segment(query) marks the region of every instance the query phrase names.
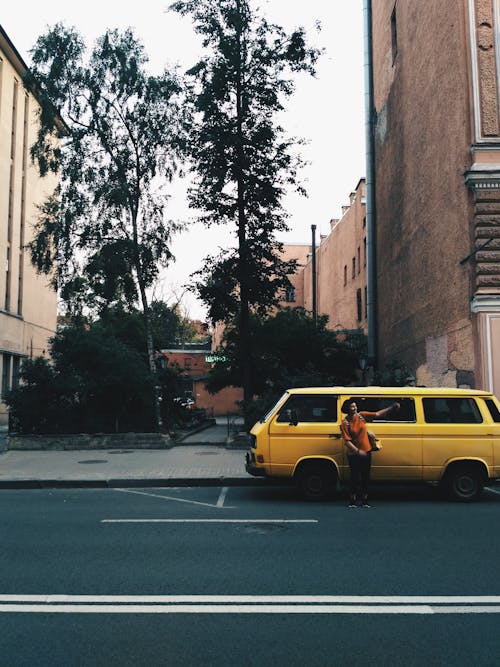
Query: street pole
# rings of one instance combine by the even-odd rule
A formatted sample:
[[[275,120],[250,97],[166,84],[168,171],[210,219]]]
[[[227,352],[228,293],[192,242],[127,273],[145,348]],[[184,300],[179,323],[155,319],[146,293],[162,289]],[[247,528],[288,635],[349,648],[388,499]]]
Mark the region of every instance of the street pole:
[[[317,293],[316,289],[317,285],[316,274],[316,225],[311,225],[312,237],[312,304],[313,320],[315,325],[317,321]]]

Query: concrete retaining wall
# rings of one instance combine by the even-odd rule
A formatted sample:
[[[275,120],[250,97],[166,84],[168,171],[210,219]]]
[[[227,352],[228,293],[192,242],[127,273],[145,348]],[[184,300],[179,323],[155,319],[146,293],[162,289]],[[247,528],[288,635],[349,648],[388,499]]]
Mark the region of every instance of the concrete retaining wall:
[[[11,450],[40,450],[45,451],[120,449],[170,449],[174,444],[169,435],[153,433],[124,433],[120,434],[80,434],[58,435],[8,435],[6,439],[6,449]]]

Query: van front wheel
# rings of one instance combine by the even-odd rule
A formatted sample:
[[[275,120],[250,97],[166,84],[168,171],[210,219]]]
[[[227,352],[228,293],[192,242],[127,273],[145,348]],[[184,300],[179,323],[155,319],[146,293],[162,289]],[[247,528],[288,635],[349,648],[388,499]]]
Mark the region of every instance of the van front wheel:
[[[297,474],[297,483],[300,494],[305,499],[311,501],[321,501],[333,494],[336,484],[336,473],[330,466],[319,464],[309,464],[300,469]]]
[[[461,502],[470,502],[478,499],[483,491],[484,485],[484,480],[482,472],[479,467],[470,465],[461,465],[454,467],[446,473],[445,482],[446,489],[450,497],[455,500]]]

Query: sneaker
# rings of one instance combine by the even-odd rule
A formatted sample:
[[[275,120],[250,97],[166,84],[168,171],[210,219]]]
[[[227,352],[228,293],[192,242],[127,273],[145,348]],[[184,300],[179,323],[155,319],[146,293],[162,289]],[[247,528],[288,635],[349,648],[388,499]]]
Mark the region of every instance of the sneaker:
[[[360,507],[365,508],[370,508],[372,507],[369,503],[365,501],[366,502],[363,502],[360,506]]]
[[[358,506],[355,502],[351,502],[347,507],[350,508],[357,508]]]

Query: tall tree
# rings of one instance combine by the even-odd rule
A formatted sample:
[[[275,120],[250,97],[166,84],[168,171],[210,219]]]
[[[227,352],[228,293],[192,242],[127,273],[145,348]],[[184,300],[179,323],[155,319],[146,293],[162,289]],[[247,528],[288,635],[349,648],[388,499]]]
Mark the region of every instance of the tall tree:
[[[249,319],[252,311],[263,313],[276,304],[279,289],[289,285],[288,276],[295,270],[295,263],[283,261],[276,233],[287,229],[286,218],[281,202],[287,188],[291,186],[301,190],[297,180],[297,169],[302,164],[294,148],[299,141],[287,137],[277,118],[294,89],[293,73],[303,71],[313,74],[319,50],[307,47],[303,28],[288,34],[280,27],[269,23],[252,8],[249,0],[177,0],[170,8],[182,15],[191,15],[197,32],[201,35],[207,55],[188,72],[194,80],[194,105],[197,119],[191,139],[191,152],[196,180],[190,191],[191,204],[201,211],[200,219],[206,224],[231,224],[236,233],[237,247],[206,259],[205,268],[198,274],[197,291],[208,306],[212,320],[238,321],[244,402],[252,399],[252,357]]]
[[[74,312],[86,307],[98,311],[117,303],[141,304],[145,325],[149,366],[152,381],[157,427],[161,428],[161,421],[149,301],[147,291],[157,277],[160,268],[172,259],[169,244],[175,225],[166,218],[166,185],[177,171],[182,149],[186,117],[178,77],[166,71],[155,77],[146,71],[147,58],[143,48],[130,29],[123,32],[107,31],[88,55],[78,32],[58,24],[38,39],[31,53],[33,66],[29,75],[29,83],[41,91],[42,106],[38,138],[31,151],[41,173],[50,170],[61,173],[61,187],[42,205],[31,252],[33,261],[39,271],[50,273],[70,311]],[[67,126],[61,149],[54,139],[54,116],[60,114]]]

